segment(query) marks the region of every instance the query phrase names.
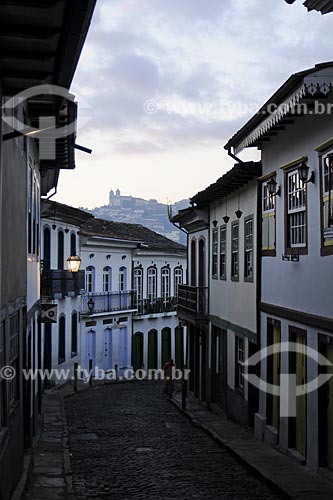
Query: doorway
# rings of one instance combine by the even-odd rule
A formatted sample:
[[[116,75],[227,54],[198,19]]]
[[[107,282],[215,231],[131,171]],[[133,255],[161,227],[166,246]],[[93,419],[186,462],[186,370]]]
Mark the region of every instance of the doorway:
[[[157,369],[157,352],[158,354],[157,347],[157,330],[150,330],[148,334],[148,369]]]
[[[132,346],[132,360],[133,370],[136,371],[142,368],[143,364],[143,333],[139,332],[133,335]]]
[[[104,346],[103,367],[104,371],[111,370],[113,367],[113,350],[112,341],[113,333],[111,328],[106,328],[104,331],[103,346]]]
[[[295,449],[304,457],[306,457],[306,437],[307,417],[306,413],[307,409],[307,402],[306,395],[296,397],[296,418],[290,418],[289,437],[290,447]],[[289,360],[289,374],[296,374],[296,385],[297,387],[305,385],[307,376],[306,365],[306,331],[292,327],[291,326],[289,330],[291,342],[295,342],[299,347],[299,352],[291,352]]]
[[[280,386],[280,363],[281,355],[279,349],[274,349],[274,354],[267,357],[267,382],[275,386]],[[280,399],[278,395],[267,394],[267,423],[279,431]],[[276,345],[280,344],[281,340],[281,324],[279,321],[268,318],[267,323],[267,346]]]
[[[169,328],[163,328],[162,333],[162,369],[164,365],[171,357],[171,329]]]
[[[216,327],[213,324],[212,329],[211,360],[211,401],[217,404],[224,412],[226,408],[226,331]]]
[[[320,464],[321,467],[327,467],[333,470],[333,377],[331,377],[328,382],[321,387],[319,393],[318,419],[319,427],[319,442]],[[321,354],[327,358],[333,366],[333,344],[328,344],[326,338],[321,344]],[[324,367],[320,367],[320,373],[331,373],[330,368]]]
[[[92,360],[92,365],[93,369],[95,368],[96,360],[96,332],[93,330],[91,330],[86,333],[86,369],[89,370],[89,361]]]

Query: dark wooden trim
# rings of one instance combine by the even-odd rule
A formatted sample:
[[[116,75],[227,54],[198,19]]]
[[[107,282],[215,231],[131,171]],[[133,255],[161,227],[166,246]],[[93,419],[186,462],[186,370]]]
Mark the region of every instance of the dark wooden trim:
[[[257,342],[257,333],[238,325],[234,324],[227,320],[213,315],[209,314],[208,318],[214,326],[223,330],[227,331],[228,329],[233,331],[237,335],[247,337],[249,341],[256,344]]]
[[[235,220],[231,222],[230,229],[231,227],[230,246],[231,251],[230,258],[231,271],[230,278],[231,276],[231,281],[235,282],[239,282],[240,278],[240,235],[239,226],[240,228],[239,220]],[[233,244],[233,235],[232,230],[234,225],[235,227],[237,224],[238,230],[238,252],[237,250],[238,258],[238,274],[237,276],[233,276],[233,258],[232,260],[233,254],[233,248],[232,250]]]
[[[319,153],[319,179],[320,187],[319,191],[320,195],[320,230],[321,252],[321,256],[326,256],[333,255],[333,246],[324,246],[324,218],[323,187],[323,156],[327,154],[328,152],[332,150],[332,145],[327,149]]]
[[[274,250],[261,250],[261,256],[264,257],[276,257],[276,249]],[[260,220],[261,224],[262,224],[262,219]]]
[[[227,228],[227,224],[222,224],[219,228],[220,237],[219,240],[219,278],[222,282],[227,280],[227,261],[228,263],[227,254],[228,239],[227,237],[228,233]],[[221,230],[225,230],[225,274],[223,277],[221,274]]]
[[[333,331],[333,318],[328,318],[290,309],[275,305],[260,302],[260,311],[269,314],[293,321],[322,330]]]
[[[291,166],[291,167],[284,169],[284,246],[286,254],[290,254],[307,255],[308,253],[308,189],[306,184],[306,189],[306,247],[289,247],[288,244],[289,237],[288,218],[288,175],[289,173],[297,170],[296,165]]]
[[[247,216],[244,218],[244,222],[243,247],[243,258],[244,274],[243,272],[244,278],[244,282],[248,282],[253,283],[254,281],[255,266],[257,263],[255,259],[255,237],[254,233],[255,225],[255,219],[254,214],[252,214]],[[253,256],[252,265],[253,266],[252,273],[252,277],[246,277],[245,275],[246,265],[245,267],[246,261],[246,222],[250,221],[251,219],[252,221],[252,258]]]

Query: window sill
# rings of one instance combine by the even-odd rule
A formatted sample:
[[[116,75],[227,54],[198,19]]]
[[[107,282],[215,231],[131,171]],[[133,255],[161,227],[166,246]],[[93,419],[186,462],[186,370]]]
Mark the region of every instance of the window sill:
[[[231,281],[235,282],[239,282],[239,276],[235,277],[232,276],[231,279]]]
[[[252,277],[244,277],[244,282],[254,283],[252,282],[254,282],[254,278]]]
[[[308,253],[308,248],[307,246],[305,247],[299,247],[285,248],[285,254],[296,255],[307,255]]]

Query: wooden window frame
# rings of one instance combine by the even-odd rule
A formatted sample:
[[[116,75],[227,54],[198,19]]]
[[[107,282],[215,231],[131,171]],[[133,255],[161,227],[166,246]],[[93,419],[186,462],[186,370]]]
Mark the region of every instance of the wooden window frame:
[[[324,234],[324,196],[325,198],[323,187],[323,161],[324,157],[326,157],[328,153],[333,153],[332,145],[326,149],[319,154],[319,167],[320,187],[319,191],[320,199],[320,228],[321,250],[321,256],[326,256],[333,255],[333,238],[330,243],[325,245]],[[333,205],[333,188],[331,197],[332,201],[332,207]]]
[[[242,394],[244,394],[245,385],[244,378],[243,376],[242,378],[243,381],[240,385],[240,381],[241,375],[242,377],[244,373],[244,368],[242,364],[245,360],[245,337],[236,334],[235,339],[235,387],[236,391]],[[241,351],[239,348],[239,344],[238,346],[239,341],[242,341],[243,345]],[[239,354],[239,352],[242,352],[242,359],[240,359]]]
[[[305,246],[295,247],[289,246],[289,228],[288,197],[289,193],[288,188],[288,175],[294,171],[297,172],[298,170],[294,165],[289,168],[284,170],[284,191],[285,195],[284,204],[284,241],[285,253],[287,254],[308,255],[308,203],[307,184],[305,184],[305,222],[306,226],[305,230],[306,242]]]
[[[225,281],[226,281],[227,277],[227,225],[225,224],[221,226],[220,227],[220,240],[219,255],[220,259],[219,266],[219,279]],[[224,252],[222,252],[222,242],[224,242]],[[225,235],[224,240],[222,238],[222,233],[223,231]],[[222,265],[222,258],[224,255],[224,262]],[[224,267],[224,273],[221,272]]]
[[[276,172],[272,172],[268,179],[264,179],[261,184],[261,215],[260,219],[261,229],[261,246],[260,244],[261,252],[261,257],[276,257],[276,197],[272,197],[272,200],[274,200],[274,208],[270,210],[264,210],[264,199],[268,199],[264,196],[265,192],[265,188],[269,179],[276,176]],[[262,229],[263,223],[263,217],[271,218],[270,217],[274,218],[274,248],[266,247],[263,250],[263,227]],[[268,232],[270,226],[268,221]],[[269,243],[269,235],[268,237],[268,245]]]
[[[219,237],[218,230],[219,229],[215,228],[212,231],[212,261],[211,265],[212,265],[211,269],[212,275],[212,279],[218,279],[218,271],[219,273],[218,267],[219,243]],[[216,242],[214,238],[214,237],[216,236]]]
[[[254,219],[255,221],[254,216],[253,214],[244,218],[244,281],[247,282],[254,282],[255,262],[255,254],[254,249],[255,251]],[[246,248],[246,237],[247,239],[246,231],[247,225],[250,221],[252,224],[252,243],[251,248],[250,250]],[[247,270],[246,260],[247,256],[248,253],[252,253],[252,272],[251,276],[247,276],[246,274]]]
[[[156,267],[152,266],[151,266],[147,268],[147,298],[149,303],[151,303],[155,304],[157,301],[157,284],[158,286],[157,279],[157,271]],[[154,294],[149,295],[150,283],[150,279],[149,281],[150,275],[150,271],[154,271],[154,274],[150,276],[153,277],[153,275],[155,280],[154,285]]]
[[[239,248],[240,235],[239,230],[239,221],[235,221],[231,223],[231,243],[231,259],[230,257],[231,265],[231,280],[237,282],[239,281],[240,277],[240,264],[239,253],[240,255]],[[237,251],[233,251],[233,243],[234,239],[233,234],[233,228],[237,226]],[[236,276],[233,272],[234,262],[234,255],[238,255],[237,256],[238,274]]]

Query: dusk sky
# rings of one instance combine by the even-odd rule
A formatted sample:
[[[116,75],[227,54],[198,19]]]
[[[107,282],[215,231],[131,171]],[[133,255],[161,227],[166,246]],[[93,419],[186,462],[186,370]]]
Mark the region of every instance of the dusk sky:
[[[79,102],[79,112],[82,118],[89,117],[90,121],[79,129],[77,143],[93,149],[92,156],[77,152],[75,171],[61,173],[56,200],[75,206],[93,207],[106,204],[109,190],[119,188],[123,194],[174,202],[191,196],[211,183],[232,167],[234,163],[223,149],[225,143],[256,110],[291,74],[320,62],[332,60],[332,16],[322,16],[317,12],[308,13],[300,0],[290,7],[282,0],[99,0],[72,88]],[[244,159],[258,159],[258,152],[253,149],[240,156]]]

